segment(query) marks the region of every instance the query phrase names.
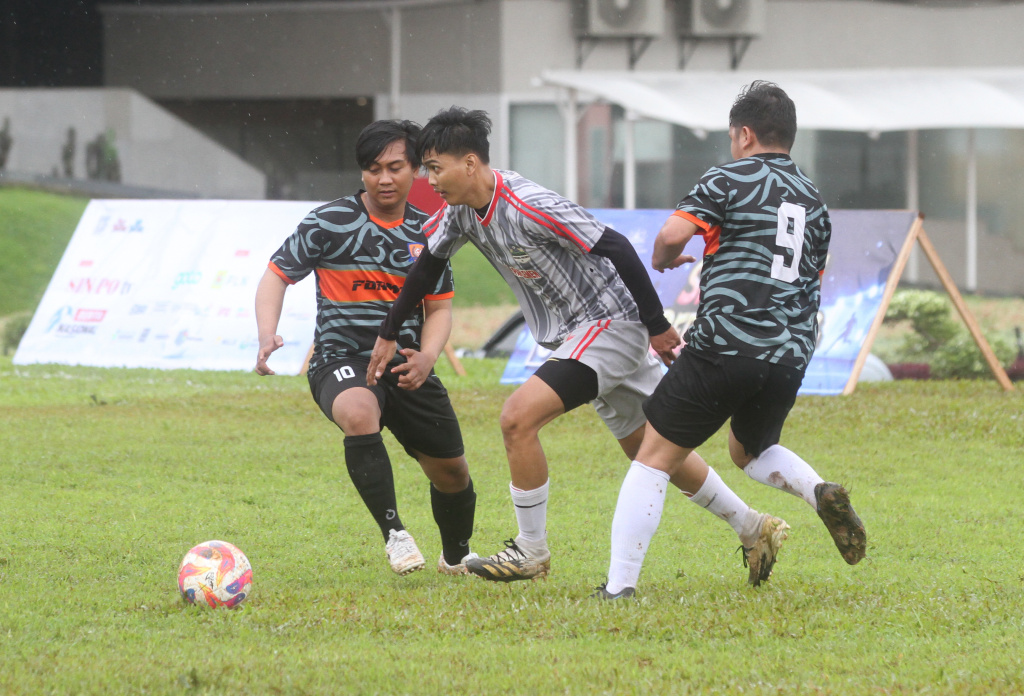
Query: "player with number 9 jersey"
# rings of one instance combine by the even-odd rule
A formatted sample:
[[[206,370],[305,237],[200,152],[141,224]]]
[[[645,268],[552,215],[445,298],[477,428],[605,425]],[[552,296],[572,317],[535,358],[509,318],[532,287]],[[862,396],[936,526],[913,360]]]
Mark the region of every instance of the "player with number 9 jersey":
[[[705,254],[701,273],[699,310],[683,339],[696,350],[751,357],[804,369],[815,347],[817,314],[820,302],[820,284],[832,231],[828,210],[814,184],[803,174],[787,153],[759,153],[709,170],[677,207],[675,214],[696,224],[705,239]]]

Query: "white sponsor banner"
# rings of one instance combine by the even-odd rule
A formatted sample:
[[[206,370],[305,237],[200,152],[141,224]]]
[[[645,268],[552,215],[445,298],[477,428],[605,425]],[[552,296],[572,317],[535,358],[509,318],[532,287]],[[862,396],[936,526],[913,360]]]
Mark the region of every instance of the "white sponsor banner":
[[[317,202],[254,201],[94,200],[88,205],[14,357],[14,364],[54,363],[111,367],[129,367],[252,370],[258,347],[254,307],[255,291],[271,255]],[[275,372],[299,374],[313,339],[316,312],[315,281],[310,277],[287,290],[278,332],[286,342],[270,359]]]

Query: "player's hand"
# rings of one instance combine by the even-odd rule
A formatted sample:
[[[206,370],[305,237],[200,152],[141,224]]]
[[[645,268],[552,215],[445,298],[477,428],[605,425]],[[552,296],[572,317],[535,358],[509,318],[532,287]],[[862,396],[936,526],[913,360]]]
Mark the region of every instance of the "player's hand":
[[[652,268],[662,274],[666,270],[674,269],[685,264],[695,262],[697,259],[693,255],[681,254],[679,256],[665,264],[660,266],[655,264]]]
[[[651,337],[650,342],[652,347],[666,366],[671,365],[675,358],[674,349],[682,343],[678,333],[674,327],[670,327],[666,332]]]
[[[422,352],[407,348],[397,351],[405,357],[408,361],[394,367],[391,371],[398,375],[398,386],[403,389],[412,391],[419,388],[429,376],[434,363],[431,359]]]
[[[256,365],[254,370],[259,376],[275,375],[276,373],[268,366],[267,361],[272,353],[283,346],[283,338],[279,335],[273,335],[261,338],[260,341]]]
[[[367,385],[370,386],[376,385],[378,380],[382,377],[387,366],[396,353],[396,341],[388,341],[378,336],[371,354],[367,370]]]

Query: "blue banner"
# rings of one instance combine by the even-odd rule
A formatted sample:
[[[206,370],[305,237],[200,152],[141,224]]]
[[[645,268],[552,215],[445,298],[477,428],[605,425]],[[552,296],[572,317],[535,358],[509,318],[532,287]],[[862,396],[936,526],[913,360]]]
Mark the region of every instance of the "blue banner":
[[[914,211],[835,210],[830,212],[833,228],[829,254],[823,279],[818,342],[800,391],[801,395],[835,395],[842,392],[852,373],[852,368],[872,322],[880,309],[884,288],[900,249],[917,216]],[[703,237],[695,237],[686,245],[685,253],[697,257],[697,261],[663,273],[648,270],[665,310],[666,316],[681,336],[693,321],[699,300],[699,281],[704,245]],[[600,221],[626,235],[645,264],[651,259],[654,237],[672,210],[640,210],[596,209],[591,211]],[[501,380],[504,384],[523,383],[551,353],[534,343],[528,328],[523,328]]]

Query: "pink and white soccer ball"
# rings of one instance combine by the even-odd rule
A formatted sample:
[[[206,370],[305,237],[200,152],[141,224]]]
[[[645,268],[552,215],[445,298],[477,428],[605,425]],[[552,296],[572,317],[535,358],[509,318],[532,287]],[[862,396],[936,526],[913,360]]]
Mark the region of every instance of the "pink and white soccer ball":
[[[191,604],[213,607],[222,606],[232,608],[241,604],[251,592],[252,582],[252,569],[249,561],[243,552],[231,543],[217,540],[211,540],[195,546],[185,556],[178,571],[178,586],[184,600]]]

